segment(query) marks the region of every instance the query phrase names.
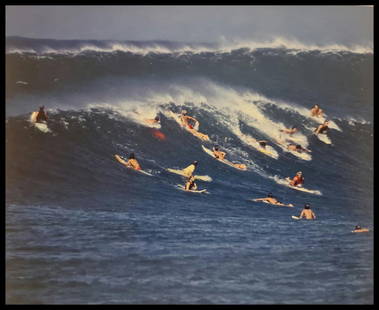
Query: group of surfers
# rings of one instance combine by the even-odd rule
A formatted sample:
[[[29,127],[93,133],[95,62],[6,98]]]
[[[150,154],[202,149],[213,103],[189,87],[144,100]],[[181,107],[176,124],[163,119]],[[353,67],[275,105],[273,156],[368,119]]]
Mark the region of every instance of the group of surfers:
[[[185,185],[185,190],[189,191],[197,190],[194,173],[199,161],[195,161],[181,171],[187,177]],[[199,121],[188,115],[186,110],[181,110],[180,119],[183,126],[191,130],[198,130],[194,127],[198,127]],[[281,202],[270,193],[266,197],[254,199],[254,201],[261,201],[276,205],[293,207],[292,203],[287,205]],[[298,218],[304,218],[309,220],[316,219],[316,215],[311,209],[309,203],[306,203]],[[126,166],[136,170],[142,170],[141,166],[136,158],[134,153],[130,153],[127,161]],[[302,186],[304,182],[304,176],[300,170],[288,183],[292,186]],[[45,106],[41,106],[36,117],[36,123],[46,122],[48,118],[46,111],[44,110]],[[221,160],[225,160],[226,152],[221,151],[218,146],[214,146],[212,151],[215,158]],[[298,144],[289,143],[287,147],[290,150],[301,152],[305,151],[309,152],[311,151]],[[328,129],[329,123],[327,119],[323,124],[319,125],[314,131],[316,134],[325,133]],[[322,117],[324,113],[317,104],[310,110],[311,116]],[[280,131],[290,135],[294,134],[298,131],[295,125],[294,127],[281,129]],[[158,115],[153,119],[144,120],[150,124],[160,124],[160,119]],[[352,232],[367,232],[368,228],[362,228],[357,224]],[[261,147],[265,148],[268,142],[264,140],[259,140],[258,142]],[[233,164],[236,165],[244,165],[242,164]]]

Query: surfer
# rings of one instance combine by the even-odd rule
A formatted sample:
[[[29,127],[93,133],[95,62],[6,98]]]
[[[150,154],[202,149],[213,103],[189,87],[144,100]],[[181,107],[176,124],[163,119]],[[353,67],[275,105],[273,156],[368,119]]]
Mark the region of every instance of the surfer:
[[[159,124],[160,124],[160,120],[159,116],[157,116],[153,119],[146,119],[145,122],[147,122],[147,123],[152,125]]]
[[[47,121],[48,117],[47,118],[47,114],[44,110],[44,106],[40,106],[42,107],[39,107],[39,109],[38,113],[36,117],[36,122],[38,123],[42,123],[43,121]]]
[[[352,232],[367,232],[370,230],[366,228],[360,228],[362,227],[358,225],[357,224]]]
[[[304,207],[299,216],[300,219],[303,218],[310,220],[312,219],[316,219],[316,217],[314,213],[310,208],[310,204],[306,203],[305,205],[304,203]]]
[[[186,184],[185,185],[185,190],[197,190],[197,186],[195,182],[195,178],[192,174],[187,180]]]
[[[300,171],[296,173],[295,177],[291,180],[289,184],[292,186],[297,186],[301,187],[303,185],[304,181],[304,177],[302,176],[302,172]]]
[[[188,166],[186,168],[182,169],[183,174],[184,174],[189,177],[192,176],[198,164],[198,161],[195,161],[193,162]]]
[[[281,129],[278,131],[286,133],[290,135],[291,135],[297,132],[298,131],[296,126],[292,126],[291,128],[287,128]]]
[[[256,142],[261,146],[259,147],[262,147],[264,149],[266,149],[267,143],[268,142],[264,140],[260,140]]]
[[[180,118],[182,122],[183,126],[188,127],[186,128],[197,130],[194,128],[195,124],[198,124],[199,126],[199,122],[196,119],[192,117],[187,115],[187,111],[186,110],[182,110],[180,116]],[[195,123],[193,125],[189,122],[191,121]]]
[[[220,151],[218,146],[214,146],[216,147],[213,147],[213,153],[216,159],[224,160],[223,159],[225,158],[226,154],[225,152]]]
[[[313,131],[317,134],[326,134],[328,129],[329,129],[328,124],[329,126],[329,121],[327,120],[325,120],[323,124],[320,125]]]
[[[267,202],[271,204],[279,205],[284,206],[292,206],[294,205],[290,204],[287,205],[281,202],[275,197],[271,194],[273,193],[269,193],[268,192],[267,197],[261,198],[257,198],[253,200],[256,201],[262,201]]]
[[[287,145],[287,149],[291,151],[294,151],[299,153],[306,152],[311,152],[311,151],[307,149],[302,147],[302,146],[298,144],[291,143]]]
[[[311,116],[316,117],[322,117],[324,112],[323,111],[317,104],[315,105],[314,105],[310,111],[311,115]]]
[[[141,170],[141,167],[137,160],[136,160],[134,152],[133,154],[132,152],[129,156],[127,163],[128,166],[136,170]]]

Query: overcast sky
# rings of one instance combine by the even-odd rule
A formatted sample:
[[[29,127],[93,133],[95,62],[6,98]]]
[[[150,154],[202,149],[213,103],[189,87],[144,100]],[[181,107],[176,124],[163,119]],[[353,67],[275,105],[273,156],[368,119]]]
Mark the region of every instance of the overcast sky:
[[[268,40],[277,36],[298,40],[305,43],[326,44],[334,43],[349,45],[357,44],[362,45],[373,45],[373,7],[365,6],[6,6],[6,36],[15,35],[36,38],[67,39],[101,39],[124,40],[163,40],[201,42],[217,42],[221,40]]]

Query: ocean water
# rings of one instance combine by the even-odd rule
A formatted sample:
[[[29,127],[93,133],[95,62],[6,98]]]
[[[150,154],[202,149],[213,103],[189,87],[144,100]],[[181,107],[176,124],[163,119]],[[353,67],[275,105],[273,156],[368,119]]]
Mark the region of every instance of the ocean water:
[[[299,46],[238,46],[222,47],[211,44],[190,44],[162,41],[138,42],[41,40],[8,36],[6,45],[6,303],[11,304],[373,304],[373,51]],[[212,182],[197,181],[199,189],[206,188],[209,194],[195,194],[181,191],[175,186],[184,182],[180,176],[169,172],[165,168],[183,169],[196,159],[199,163],[195,174],[211,176]],[[297,141],[312,151],[310,160],[304,160],[284,150],[274,141],[281,136],[278,129],[298,125]],[[309,108],[318,103],[334,123],[327,134],[333,144],[324,144],[311,132],[321,121],[309,117]],[[179,112],[183,109],[200,121],[199,131],[209,135],[211,142],[203,142],[179,127],[169,112]],[[247,164],[248,171],[240,171],[213,159],[202,150],[201,144],[209,148],[217,144],[226,151],[229,161]],[[297,191],[280,184],[279,179],[294,176],[300,169],[304,175],[306,188],[319,191],[320,195]],[[49,133],[42,133],[29,122],[29,115],[44,104],[49,116]],[[113,154],[129,155],[133,151],[144,170],[154,175],[150,177],[128,169],[114,160]],[[294,203],[294,208],[278,207],[249,200],[265,196],[270,192],[286,203]],[[314,221],[295,221],[290,216],[299,214],[305,202],[310,204],[317,217]],[[279,156],[270,157],[254,148],[253,138],[266,140]],[[151,128],[143,121],[158,114],[161,118],[161,129]],[[355,234],[351,232],[357,224],[370,229],[369,233]]]

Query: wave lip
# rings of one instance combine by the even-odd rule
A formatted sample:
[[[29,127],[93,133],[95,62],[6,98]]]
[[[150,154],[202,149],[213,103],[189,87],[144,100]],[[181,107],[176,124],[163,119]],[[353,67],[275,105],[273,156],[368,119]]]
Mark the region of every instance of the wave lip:
[[[105,40],[101,41],[97,40],[62,40],[40,39],[33,39],[18,37],[7,37],[6,42],[6,54],[21,53],[27,53],[40,55],[49,54],[63,54],[76,55],[87,52],[112,53],[117,52],[121,52],[145,55],[150,53],[159,54],[183,54],[190,53],[195,54],[211,52],[216,53],[230,53],[235,50],[242,49],[246,49],[252,51],[259,49],[280,49],[285,50],[292,54],[302,52],[319,51],[323,53],[330,53],[349,52],[359,54],[373,54],[373,47],[369,45],[365,46],[359,45],[348,46],[335,43],[327,45],[309,44],[303,43],[297,40],[278,37],[271,40],[263,41],[246,40],[232,41],[224,41],[216,43],[199,43],[181,42],[159,41],[117,41]]]

